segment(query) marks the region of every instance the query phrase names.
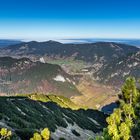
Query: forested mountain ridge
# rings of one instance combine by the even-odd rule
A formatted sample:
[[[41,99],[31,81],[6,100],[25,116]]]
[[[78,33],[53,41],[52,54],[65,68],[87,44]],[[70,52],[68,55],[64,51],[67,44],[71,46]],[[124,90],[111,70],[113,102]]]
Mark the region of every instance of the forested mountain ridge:
[[[55,140],[59,140],[60,138],[67,139],[81,140],[82,139],[84,140],[89,138],[90,137],[95,137],[95,134],[100,133],[106,125],[106,123],[105,118],[108,116],[103,113],[95,110],[89,110],[91,109],[86,110],[82,109],[76,110],[72,110],[69,108],[63,108],[53,102],[45,102],[35,101],[30,99],[26,97],[0,97],[0,127],[5,127],[12,131],[14,137],[13,140],[19,139],[20,138],[23,140],[27,140],[31,138],[34,132],[37,132],[35,131],[48,127],[51,132],[51,138]]]
[[[125,56],[130,53],[137,52],[139,49],[136,47],[124,44],[115,43],[111,42],[99,42],[95,43],[75,44],[64,44],[54,41],[50,41],[42,42],[30,41],[32,42],[21,43],[16,45],[12,45],[5,48],[1,49],[0,54],[0,56],[28,56],[32,55],[37,57],[38,56],[46,56],[55,58],[57,57],[64,58],[62,57],[67,58],[71,57],[75,59],[82,60],[88,62],[94,63],[102,58],[104,62],[105,61],[111,61],[111,59],[114,59],[119,58],[123,56]]]
[[[1,57],[0,60],[0,92],[2,93],[6,93],[10,95],[12,95],[18,93],[29,93],[38,92],[46,94],[52,93],[54,94],[63,95],[66,97],[70,97],[74,95],[80,95],[74,84],[74,80],[72,76],[63,71],[61,67],[57,65],[55,65],[39,62],[41,61],[35,62],[34,62],[27,58],[16,59],[9,57]]]

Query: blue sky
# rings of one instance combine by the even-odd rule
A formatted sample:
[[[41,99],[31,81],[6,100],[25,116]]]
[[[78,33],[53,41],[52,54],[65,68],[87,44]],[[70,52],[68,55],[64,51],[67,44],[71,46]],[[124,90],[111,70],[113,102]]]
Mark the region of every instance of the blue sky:
[[[35,40],[40,40],[68,38],[140,38],[140,0],[0,0],[0,38],[16,39]]]

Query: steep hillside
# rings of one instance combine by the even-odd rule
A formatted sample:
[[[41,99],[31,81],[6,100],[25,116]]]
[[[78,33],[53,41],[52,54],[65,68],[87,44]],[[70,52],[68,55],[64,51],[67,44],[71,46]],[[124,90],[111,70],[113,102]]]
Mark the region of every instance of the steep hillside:
[[[100,109],[104,106],[109,104],[118,100],[117,93],[113,88],[112,86],[107,86],[106,84],[106,86],[102,84],[95,82],[94,82],[90,79],[85,78],[81,78],[80,82],[79,82],[76,87],[80,92],[82,94],[77,96],[71,97],[71,100],[75,103],[80,105],[87,106],[89,108]]]
[[[65,139],[78,140],[85,140],[89,138],[90,136],[94,137],[97,133],[101,132],[104,127],[106,127],[106,124],[105,119],[107,116],[102,113],[98,111],[92,110],[85,110],[81,109],[77,110],[74,110],[63,108],[59,106],[52,102],[46,102],[48,103],[31,100],[25,97],[0,97],[0,127],[5,127],[11,130],[17,136],[15,137],[20,137],[23,140],[28,140],[33,134],[35,131],[48,127],[51,132],[51,138],[55,140],[59,140],[61,138]]]
[[[109,84],[115,86],[120,86],[128,76],[135,76],[138,80],[140,77],[140,52],[138,52],[127,56],[128,57],[123,57],[119,59],[113,61],[107,65],[102,69],[98,71],[98,72],[94,74],[94,78],[95,77],[101,82]]]
[[[25,58],[19,59],[15,59],[8,57],[3,57],[1,58],[0,59],[0,93],[14,94],[19,93],[27,93],[40,92],[45,94],[54,93],[52,94],[63,95],[69,97],[76,95],[80,95],[74,84],[73,77],[69,75],[62,70],[60,66],[45,63],[37,62],[33,62],[29,59]]]

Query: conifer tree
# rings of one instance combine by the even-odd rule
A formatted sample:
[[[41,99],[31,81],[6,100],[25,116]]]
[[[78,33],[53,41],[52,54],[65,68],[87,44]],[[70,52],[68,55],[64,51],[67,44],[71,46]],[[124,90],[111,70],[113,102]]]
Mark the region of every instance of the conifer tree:
[[[136,82],[135,78],[131,77],[127,78],[125,83],[122,87],[122,94],[121,94],[119,102],[120,102],[119,108],[114,110],[114,111],[107,119],[108,126],[105,130],[104,128],[103,136],[97,137],[98,140],[130,140],[135,138],[138,139],[140,139],[140,138],[138,135],[137,138],[136,138],[135,133],[136,131],[137,133],[140,129],[140,93],[137,88],[136,86]]]
[[[50,132],[48,128],[44,128],[41,132],[42,133],[37,133],[37,132],[33,134],[33,137],[29,139],[32,140],[49,140],[50,138]]]
[[[6,128],[1,128],[0,133],[0,140],[10,140],[11,135],[12,137],[12,132]]]

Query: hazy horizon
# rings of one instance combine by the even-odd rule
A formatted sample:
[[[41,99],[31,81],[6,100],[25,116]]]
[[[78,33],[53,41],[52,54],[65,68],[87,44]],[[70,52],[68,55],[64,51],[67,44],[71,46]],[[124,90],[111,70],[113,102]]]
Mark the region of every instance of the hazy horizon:
[[[0,39],[0,45],[1,47],[8,46],[3,44],[7,43],[5,44],[9,43],[8,44],[12,43],[17,44],[15,43],[28,42],[33,41],[42,42],[51,41],[49,40],[54,41],[55,41],[66,44],[72,43],[75,44],[92,43],[101,42],[112,42],[131,45],[138,47],[140,47],[140,39],[126,39],[110,38],[66,38],[68,39],[64,38],[66,39],[53,39],[37,40],[28,40],[20,39],[22,40],[18,39],[20,40],[16,39]]]

